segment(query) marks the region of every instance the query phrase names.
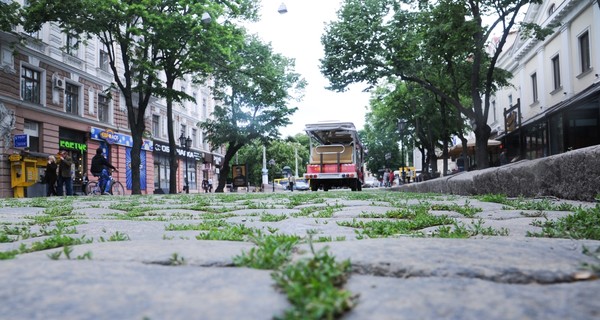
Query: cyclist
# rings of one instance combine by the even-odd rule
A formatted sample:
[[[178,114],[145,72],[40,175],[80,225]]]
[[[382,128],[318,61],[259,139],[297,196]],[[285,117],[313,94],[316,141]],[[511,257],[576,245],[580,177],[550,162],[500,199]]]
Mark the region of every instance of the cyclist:
[[[90,171],[94,177],[99,177],[98,183],[103,195],[109,195],[111,190],[110,177],[107,168],[110,168],[118,172],[118,170],[112,165],[109,162],[102,154],[102,148],[99,147],[96,151],[96,155],[92,158]]]

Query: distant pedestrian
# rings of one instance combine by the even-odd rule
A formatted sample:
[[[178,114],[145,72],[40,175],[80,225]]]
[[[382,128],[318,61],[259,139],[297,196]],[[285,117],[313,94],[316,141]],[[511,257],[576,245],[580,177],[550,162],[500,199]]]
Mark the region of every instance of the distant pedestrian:
[[[67,150],[62,149],[59,153],[59,157],[57,187],[57,195],[62,197],[63,193],[63,185],[64,187],[64,191],[68,197],[69,196],[73,195],[73,189],[71,168],[73,163],[72,159]]]
[[[47,196],[56,196],[57,194],[56,186],[57,178],[57,167],[56,158],[52,155],[48,156],[48,160],[44,176],[46,180]]]
[[[507,158],[506,151],[504,148],[500,154],[499,158],[500,160],[500,164],[501,166],[507,164],[508,162]]]
[[[390,174],[389,169],[385,169],[383,176],[383,181],[384,187],[388,187],[389,185],[389,176]]]
[[[395,176],[394,172],[390,172],[389,177],[389,186],[392,187],[394,183]]]
[[[292,191],[293,193],[295,182],[295,178],[292,174],[289,178],[289,185],[290,191]]]
[[[209,178],[208,180],[208,184],[209,192],[212,193],[213,183],[212,178]]]

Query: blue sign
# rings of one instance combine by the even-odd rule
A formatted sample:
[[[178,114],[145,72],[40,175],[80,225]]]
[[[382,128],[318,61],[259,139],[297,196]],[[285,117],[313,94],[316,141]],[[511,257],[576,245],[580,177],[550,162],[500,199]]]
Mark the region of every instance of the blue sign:
[[[17,148],[24,148],[28,147],[28,135],[24,134],[19,134],[21,135],[14,135],[14,147]]]
[[[133,138],[130,136],[115,132],[110,129],[103,129],[91,127],[91,139],[101,141],[105,141],[109,144],[113,144],[122,145],[128,147],[132,147],[133,143]],[[143,140],[142,146],[142,150],[153,151],[153,145],[152,141],[147,140]]]

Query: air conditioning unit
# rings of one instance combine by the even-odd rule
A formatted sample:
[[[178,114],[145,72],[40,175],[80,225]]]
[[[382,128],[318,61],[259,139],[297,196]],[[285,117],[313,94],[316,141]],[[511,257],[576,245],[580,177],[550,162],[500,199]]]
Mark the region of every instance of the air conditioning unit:
[[[64,79],[59,78],[55,78],[54,81],[54,87],[55,89],[64,90],[65,88],[65,83]]]

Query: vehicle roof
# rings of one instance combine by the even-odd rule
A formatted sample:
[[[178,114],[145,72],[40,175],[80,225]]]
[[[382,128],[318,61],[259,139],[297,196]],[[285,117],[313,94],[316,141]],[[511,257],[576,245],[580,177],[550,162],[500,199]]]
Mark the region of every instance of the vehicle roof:
[[[353,141],[360,143],[356,128],[352,122],[336,122],[330,121],[328,122],[323,122],[305,125],[305,130],[307,134],[321,144],[332,143],[349,143]]]

